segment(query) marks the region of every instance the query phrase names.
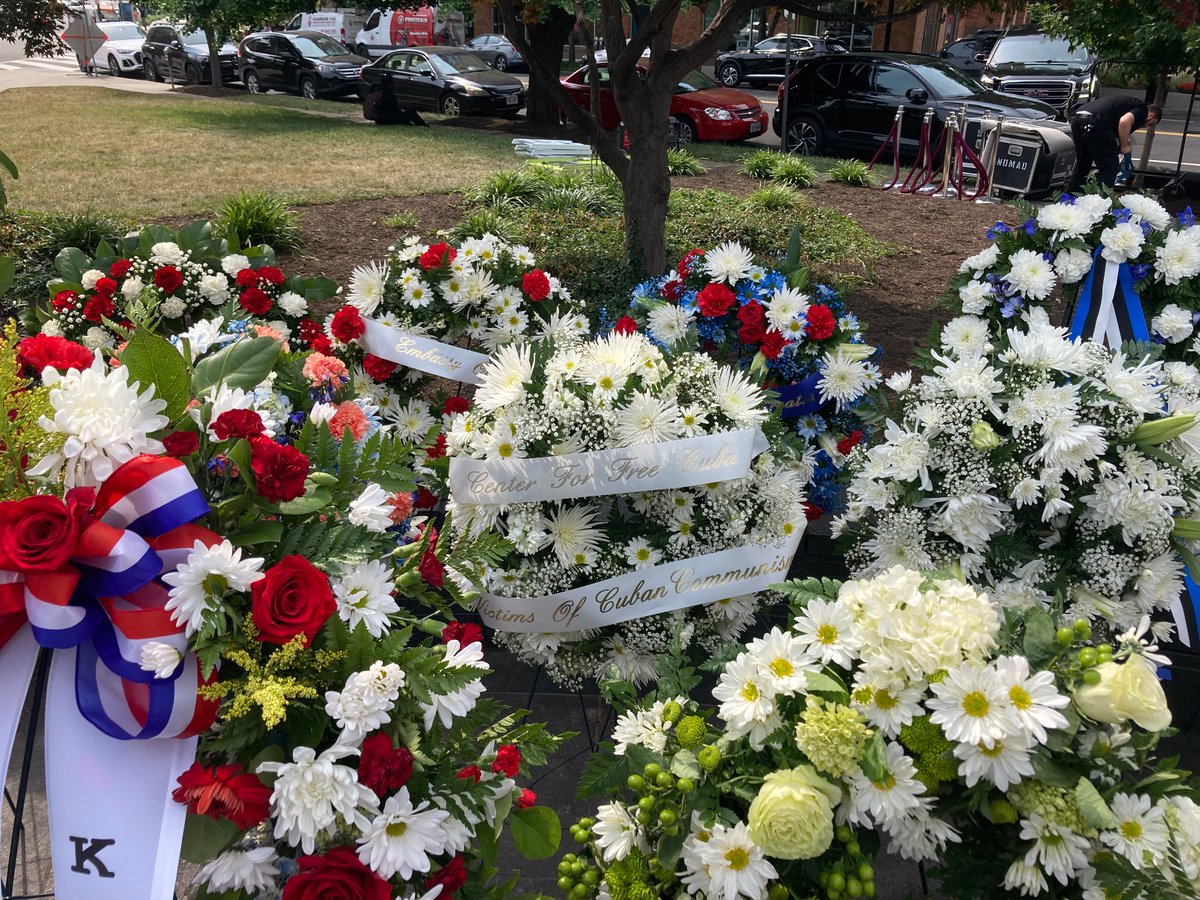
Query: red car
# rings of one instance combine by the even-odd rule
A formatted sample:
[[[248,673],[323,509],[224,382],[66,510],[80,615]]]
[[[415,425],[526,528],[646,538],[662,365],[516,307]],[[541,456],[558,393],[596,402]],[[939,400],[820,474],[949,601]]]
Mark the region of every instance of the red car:
[[[739,141],[754,137],[764,132],[769,118],[756,97],[745,92],[722,87],[701,72],[694,70],[678,85],[670,107],[670,114],[677,124],[680,142],[685,144],[695,141]],[[606,65],[598,65],[602,127],[611,130],[619,126],[621,117],[616,105]],[[587,78],[588,70],[585,66],[560,80],[578,106],[590,109],[590,88]],[[638,66],[644,72],[646,67]]]

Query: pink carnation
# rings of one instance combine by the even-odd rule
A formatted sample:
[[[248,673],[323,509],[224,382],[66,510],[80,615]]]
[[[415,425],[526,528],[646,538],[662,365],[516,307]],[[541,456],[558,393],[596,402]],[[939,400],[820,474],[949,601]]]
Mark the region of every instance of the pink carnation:
[[[283,344],[283,352],[289,352],[289,347],[282,333],[277,329],[268,325],[263,325],[259,324],[254,326],[255,331],[257,336],[273,338]]]
[[[413,500],[411,494],[402,492],[394,495],[390,498],[389,503],[392,508],[390,515],[391,521],[395,524],[400,524],[409,518],[413,510]]]
[[[325,383],[340,382],[345,382],[348,378],[347,368],[343,362],[335,357],[316,352],[308,357],[303,366],[302,373],[314,386],[320,386]]]
[[[356,442],[362,440],[366,435],[368,428],[368,422],[367,417],[361,407],[352,401],[344,401],[339,403],[333,416],[329,419],[328,424],[333,435],[340,439],[348,428]]]

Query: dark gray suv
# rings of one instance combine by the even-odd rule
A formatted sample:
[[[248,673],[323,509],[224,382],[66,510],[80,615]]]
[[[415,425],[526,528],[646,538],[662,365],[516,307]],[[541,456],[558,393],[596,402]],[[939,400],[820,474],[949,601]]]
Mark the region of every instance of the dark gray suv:
[[[984,86],[992,90],[1039,100],[1054,106],[1060,117],[1066,118],[1072,109],[1099,96],[1098,59],[1085,47],[1072,47],[1068,40],[1030,31],[1008,32],[997,39],[986,58],[980,78]]]
[[[155,22],[150,26],[142,49],[143,71],[147,80],[156,81],[170,80],[190,84],[208,83],[212,80],[208,45],[203,30],[190,30],[184,25],[166,22]],[[225,41],[219,48],[221,78],[223,82],[238,81],[237,46]]]

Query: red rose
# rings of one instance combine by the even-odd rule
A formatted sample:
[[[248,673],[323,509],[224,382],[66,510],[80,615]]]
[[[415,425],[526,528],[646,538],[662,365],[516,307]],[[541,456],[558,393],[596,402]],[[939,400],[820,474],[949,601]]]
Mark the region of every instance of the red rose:
[[[442,413],[446,416],[450,416],[468,411],[470,406],[470,402],[467,398],[460,396],[451,396],[445,401]]]
[[[456,779],[471,780],[477,784],[482,778],[482,771],[477,765],[468,765],[459,770],[456,774]]]
[[[717,317],[725,314],[736,300],[735,295],[728,287],[720,283],[711,283],[697,294],[697,300],[700,312],[706,317]]]
[[[331,322],[331,330],[334,337],[344,343],[349,343],[362,335],[365,331],[365,324],[359,310],[351,305],[345,305],[335,314]]]
[[[322,856],[303,856],[296,859],[300,871],[287,879],[282,892],[282,900],[392,900],[391,885],[362,863],[353,847],[339,847],[328,851]]]
[[[258,287],[250,287],[241,292],[239,299],[239,304],[252,314],[262,316],[270,310],[272,302],[270,297]]]
[[[809,307],[806,316],[807,321],[806,334],[813,340],[824,340],[830,337],[834,332],[836,323],[833,313],[828,307],[822,304],[817,304]]]
[[[359,781],[374,792],[380,798],[405,786],[412,774],[415,756],[405,747],[395,747],[391,735],[381,732],[377,732],[364,740],[361,749],[358,770]]]
[[[771,330],[766,332],[761,340],[760,349],[766,359],[776,359],[782,351],[786,341],[782,333],[776,330]]]
[[[113,293],[117,290],[118,286],[117,282],[112,277],[102,277],[96,281],[95,288],[96,292],[111,297]]]
[[[440,458],[446,456],[447,441],[445,433],[439,433],[432,447],[426,449],[427,459]]]
[[[258,272],[251,268],[244,268],[239,271],[235,278],[235,283],[241,288],[256,287],[259,282],[259,276]]]
[[[806,501],[804,503],[804,513],[807,521],[815,521],[821,518],[824,512],[821,508],[810,502]]]
[[[738,331],[738,337],[741,342],[748,344],[757,344],[763,339],[765,332],[761,324],[754,322],[748,322],[740,327]]]
[[[241,830],[247,830],[259,824],[268,817],[271,791],[255,774],[244,771],[241,765],[231,764],[205,768],[197,761],[177,779],[179,786],[172,792],[172,798],[178,803],[186,805],[191,813],[210,817],[215,820],[229,820]]]
[[[212,430],[219,441],[235,440],[241,438],[249,438],[262,435],[264,430],[264,424],[258,412],[250,409],[231,409],[220,414],[212,425]]]
[[[549,280],[545,273],[539,269],[535,269],[523,275],[522,284],[522,291],[535,302],[543,300],[549,296],[551,288]]]
[[[324,336],[323,325],[310,317],[306,316],[299,320],[297,328],[299,339],[310,346],[314,339]]]
[[[443,564],[437,557],[432,547],[433,542],[436,538],[436,534],[424,552],[418,566],[418,570],[423,580],[432,587],[441,588],[444,583],[444,574],[445,568]]]
[[[514,744],[501,744],[497,751],[496,758],[491,766],[493,773],[502,773],[510,778],[514,778],[518,775],[521,758],[519,748]]]
[[[465,646],[478,642],[482,642],[483,632],[479,625],[474,623],[454,621],[444,626],[441,632],[440,639],[443,644],[447,643],[452,640],[458,640],[461,646]]]
[[[844,438],[837,443],[837,449],[838,453],[844,456],[849,454],[861,441],[864,433],[860,430],[854,430],[850,435]]]
[[[168,265],[159,267],[155,272],[153,278],[154,284],[166,293],[170,294],[179,289],[183,283],[183,277],[181,272],[177,267]]]
[[[257,274],[260,280],[276,286],[283,284],[285,277],[281,270],[276,267],[267,265],[269,266],[262,266],[257,269]]]
[[[63,290],[56,293],[52,301],[52,308],[57,312],[66,312],[75,308],[78,300],[78,296],[74,291],[68,290]]]
[[[309,459],[293,447],[281,445],[266,437],[254,437],[250,439],[251,449],[251,466],[256,478],[257,493],[270,502],[286,502],[302,496],[305,491],[305,483],[309,470]]]
[[[132,265],[130,260],[124,259],[118,259],[112,263],[109,269],[110,278],[117,279],[124,277],[129,271]]]
[[[368,376],[377,382],[384,382],[395,372],[397,365],[383,358],[370,354],[366,354],[363,363],[364,370]]]
[[[103,318],[112,316],[115,311],[115,305],[110,297],[100,294],[94,294],[86,303],[83,310],[84,318],[93,323],[100,323]]]
[[[443,263],[447,265],[455,259],[456,251],[443,241],[430,246],[419,258],[418,262],[425,271],[442,267]]]
[[[442,890],[438,895],[438,900],[452,900],[456,892],[465,885],[468,878],[468,874],[463,857],[457,854],[451,861],[428,877],[425,883],[426,891],[431,890],[435,887],[440,885]]]
[[[175,431],[163,437],[162,441],[165,450],[168,455],[176,458],[188,456],[196,452],[199,446],[199,437],[197,433],[189,431]]]
[[[744,305],[738,310],[737,319],[744,324],[761,324],[765,319],[765,314],[763,306],[756,301],[750,301]]]
[[[527,809],[532,807],[536,804],[537,798],[537,794],[529,789],[523,789],[516,801],[517,808],[522,809]]]
[[[317,353],[328,355],[332,354],[332,342],[326,336],[322,335],[311,340],[310,349]]]
[[[67,503],[55,496],[39,495],[20,500],[0,503],[0,554],[3,558],[3,568],[26,572],[48,572],[60,569],[68,560],[74,551],[80,530],[78,503]]]
[[[39,374],[47,367],[53,367],[61,372],[70,369],[84,370],[90,367],[94,359],[93,353],[81,345],[61,337],[40,334],[20,340],[17,350],[17,361],[23,375],[33,371]]]
[[[613,331],[620,334],[632,334],[637,332],[637,322],[632,317],[625,315],[618,320],[613,327]]]
[[[289,555],[266,571],[263,578],[252,584],[252,620],[258,631],[258,639],[264,642],[283,645],[301,633],[305,635],[305,646],[309,646],[317,633],[337,608],[327,576],[301,555]]]
[[[418,488],[417,495],[413,505],[415,509],[427,509],[432,508],[438,505],[439,501],[438,497],[423,486]]]

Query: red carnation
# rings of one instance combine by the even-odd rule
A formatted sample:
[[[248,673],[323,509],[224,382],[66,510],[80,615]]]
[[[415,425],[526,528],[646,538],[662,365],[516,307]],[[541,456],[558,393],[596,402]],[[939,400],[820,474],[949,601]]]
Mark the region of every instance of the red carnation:
[[[447,265],[456,258],[456,250],[444,242],[440,242],[431,245],[419,258],[418,262],[423,269],[427,271]]]
[[[620,334],[632,334],[636,333],[638,329],[636,320],[625,314],[614,324],[613,331]]]
[[[276,286],[281,285],[285,279],[284,275],[281,270],[276,267],[267,265],[269,266],[263,266],[257,269],[257,274],[260,280]]]
[[[394,745],[392,737],[384,732],[378,732],[363,740],[358,768],[359,781],[381,798],[391,792],[405,786],[412,774],[414,762],[414,756],[406,747]]]
[[[755,322],[748,322],[740,327],[738,331],[738,337],[741,342],[748,344],[756,344],[762,340],[765,334],[762,324]]]
[[[418,571],[425,583],[435,588],[441,588],[444,583],[444,575],[445,567],[436,555],[433,546],[436,541],[436,530],[431,537],[429,545],[423,553],[418,566]]]
[[[310,345],[313,340],[324,335],[323,325],[310,317],[306,316],[299,320],[297,327],[297,332],[301,341]]]
[[[385,382],[395,371],[398,365],[382,358],[371,354],[366,354],[363,363],[364,370],[368,376],[377,382]]]
[[[425,886],[427,891],[440,885],[442,889],[438,896],[439,900],[452,900],[458,890],[464,886],[468,879],[468,874],[463,857],[457,854],[451,861],[426,879]]]
[[[63,290],[56,293],[52,301],[52,308],[57,312],[66,312],[75,308],[78,300],[78,296],[74,291],[68,290]]]
[[[112,263],[109,269],[109,274],[112,278],[117,279],[124,277],[129,271],[132,265],[131,261],[126,259],[118,259]]]
[[[39,334],[22,339],[17,348],[17,361],[23,375],[32,372],[41,373],[46,367],[53,367],[61,372],[70,369],[84,370],[90,367],[94,359],[93,353],[81,345],[62,337]]]
[[[684,283],[680,278],[672,277],[665,282],[661,290],[662,295],[664,298],[673,302],[679,300],[683,293],[684,287]]]
[[[284,645],[301,633],[305,636],[305,647],[311,645],[313,639],[337,608],[328,577],[302,556],[293,554],[285,557],[265,572],[263,577],[251,586],[251,618],[258,633],[258,641]]]
[[[102,277],[97,280],[95,287],[96,292],[107,296],[111,297],[118,287],[117,281],[110,277]]]
[[[238,272],[235,278],[235,282],[238,287],[245,288],[257,286],[259,281],[259,274],[254,269],[248,268],[244,268]]]
[[[392,900],[391,885],[359,860],[355,848],[347,846],[330,849],[322,856],[313,855],[297,857],[299,872],[287,879],[282,892],[282,900]]]
[[[236,440],[240,438],[248,438],[262,435],[264,430],[264,424],[258,412],[250,409],[231,409],[220,414],[212,425],[212,430],[219,441]]]
[[[424,487],[418,487],[417,496],[413,504],[415,509],[427,509],[432,508],[438,505],[439,501],[438,497]]]
[[[446,454],[447,444],[447,440],[444,432],[438,434],[432,447],[426,449],[427,458],[431,459],[444,457]]]
[[[522,809],[527,809],[532,807],[536,804],[537,798],[537,794],[529,789],[523,789],[516,801],[517,808]]]
[[[331,330],[334,337],[343,343],[348,343],[360,337],[365,331],[365,324],[359,310],[352,305],[345,305],[335,314],[331,322]]]
[[[270,502],[286,502],[302,496],[305,491],[305,483],[309,470],[309,459],[294,447],[281,445],[266,437],[251,437],[250,441],[251,447],[251,467],[256,478],[257,493]]]
[[[442,413],[446,416],[450,416],[468,411],[471,402],[466,398],[461,396],[452,396],[447,398],[444,404]]]
[[[844,456],[849,454],[862,440],[863,434],[862,430],[854,430],[850,435],[840,440],[837,444],[837,449],[838,453]]]
[[[247,830],[256,826],[267,818],[271,791],[255,774],[244,771],[241,765],[231,764],[213,767],[204,767],[197,761],[177,779],[179,786],[172,792],[172,798],[178,803],[186,805],[192,814],[205,815],[215,820],[230,820],[239,830]]]
[[[250,313],[261,316],[266,314],[270,310],[272,302],[270,297],[258,287],[251,287],[244,290],[239,297],[239,304]]]
[[[495,760],[492,765],[492,771],[496,773],[502,773],[510,778],[514,778],[518,775],[521,759],[519,748],[514,744],[502,744],[498,749]]]
[[[197,433],[189,431],[175,431],[162,438],[165,452],[170,456],[178,458],[188,456],[196,452],[199,446],[199,437]]]
[[[441,631],[440,640],[444,644],[452,640],[457,640],[461,646],[467,646],[473,643],[482,642],[483,632],[478,624],[467,622],[454,621],[445,625]]]
[[[180,270],[174,266],[167,265],[159,267],[155,272],[153,278],[154,284],[163,291],[168,294],[173,293],[181,287],[183,283],[183,276]]]
[[[834,315],[827,305],[817,304],[809,307],[806,316],[807,322],[806,333],[810,339],[819,341],[829,338],[835,330],[836,322]]]
[[[824,512],[821,508],[810,502],[806,501],[804,503],[804,513],[807,521],[815,521],[821,518]]]
[[[541,269],[535,269],[523,275],[522,284],[522,291],[533,301],[537,302],[546,299],[549,295],[551,289],[549,279]]]
[[[456,779],[471,780],[477,784],[482,778],[482,771],[477,765],[468,765],[459,770],[456,774]]]
[[[697,301],[701,314],[710,318],[721,316],[727,312],[735,301],[735,295],[728,287],[720,283],[711,283],[697,294]]]
[[[782,351],[786,343],[786,340],[782,333],[776,330],[771,330],[766,332],[761,340],[760,349],[766,359],[776,359]]]
[[[103,318],[112,316],[115,311],[115,306],[111,297],[100,294],[94,294],[86,303],[83,310],[84,318],[93,323],[100,323]]]
[[[310,347],[314,352],[326,355],[332,354],[332,342],[325,336],[323,335],[312,340]]]
[[[763,306],[756,301],[750,301],[741,307],[737,313],[737,319],[744,324],[761,324],[765,319],[765,314]]]

